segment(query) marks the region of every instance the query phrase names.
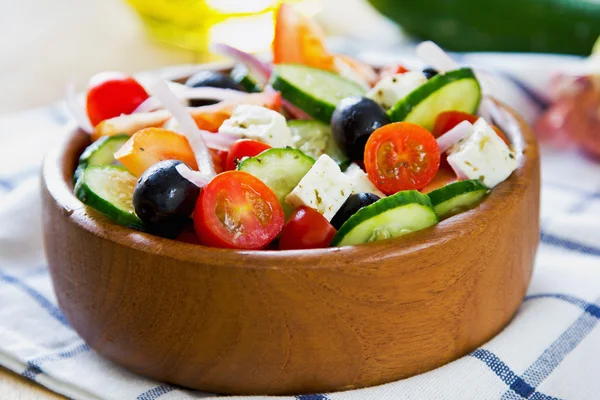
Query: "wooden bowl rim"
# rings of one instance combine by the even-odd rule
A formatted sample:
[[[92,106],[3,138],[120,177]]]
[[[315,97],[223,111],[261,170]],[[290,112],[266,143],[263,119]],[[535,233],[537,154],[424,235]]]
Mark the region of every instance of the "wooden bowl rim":
[[[396,238],[353,246],[300,250],[244,250],[215,248],[163,238],[118,225],[103,215],[80,202],[73,193],[71,178],[73,171],[66,171],[69,165],[75,165],[76,159],[64,159],[69,156],[78,158],[80,153],[74,151],[75,146],[81,146],[88,135],[72,123],[66,126],[68,133],[62,143],[46,155],[42,172],[42,179],[53,199],[74,224],[85,230],[106,240],[150,254],[164,256],[185,262],[197,262],[208,259],[215,265],[232,268],[288,268],[292,266],[307,268],[326,268],[330,265],[326,261],[336,261],[335,264],[354,264],[367,257],[371,259],[375,253],[384,260],[387,250],[393,249],[395,257],[417,252],[428,246],[435,246],[437,242],[459,239],[464,228],[476,224],[480,214],[493,209],[506,207],[522,196],[534,179],[533,175],[539,155],[536,138],[529,126],[512,109],[494,100],[498,104],[509,126],[502,126],[518,154],[519,166],[507,180],[494,188],[485,200],[479,206],[443,221],[431,227]],[[219,69],[223,64],[211,64],[206,67]]]

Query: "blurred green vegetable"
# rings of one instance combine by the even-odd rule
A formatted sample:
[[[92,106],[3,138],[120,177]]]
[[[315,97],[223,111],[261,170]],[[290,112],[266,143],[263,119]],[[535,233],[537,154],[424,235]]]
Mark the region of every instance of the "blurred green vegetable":
[[[600,33],[600,0],[493,0],[489,1],[471,0],[368,0],[372,5],[383,14],[397,23],[409,34],[421,39],[429,39],[450,50],[459,51],[517,51],[562,53],[588,55]]]

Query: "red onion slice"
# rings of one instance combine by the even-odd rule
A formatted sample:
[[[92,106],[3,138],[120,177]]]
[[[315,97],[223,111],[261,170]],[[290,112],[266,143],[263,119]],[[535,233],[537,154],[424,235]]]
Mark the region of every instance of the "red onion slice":
[[[214,100],[221,101],[241,98],[248,93],[231,89],[229,89],[206,87],[199,87],[193,88],[178,84],[179,86],[168,85],[175,95],[181,100],[186,101],[191,99]],[[161,102],[156,97],[152,96],[143,102],[133,113],[140,113],[153,111],[161,107]]]
[[[461,68],[445,51],[432,41],[425,41],[416,46],[416,55],[429,63],[437,70],[441,73],[444,73]]]
[[[186,137],[193,151],[201,173],[211,178],[216,175],[211,155],[201,133],[194,120],[184,106],[182,106],[175,94],[170,90],[165,81],[159,80],[151,87],[150,92],[156,97],[178,122],[181,129],[181,133]]]
[[[463,121],[447,132],[437,138],[438,148],[439,146],[440,153],[444,153],[456,143],[462,139],[470,135],[473,131],[473,125],[467,121]]]
[[[273,69],[253,55],[242,51],[228,45],[220,43],[211,44],[211,50],[214,52],[231,58],[246,65],[250,69],[260,75],[264,81],[257,83],[261,84],[266,84],[270,77]]]
[[[75,90],[75,83],[74,79],[70,79],[67,83],[65,90],[66,94],[66,98],[65,100],[67,109],[76,122],[80,129],[81,129],[87,133],[92,133],[94,129],[91,124],[86,112],[82,101],[78,97]]]
[[[289,113],[289,115],[295,119],[304,120],[310,120],[314,119],[311,116],[301,109],[297,107],[288,101],[282,98],[281,100],[281,104],[284,109]]]
[[[211,178],[207,175],[200,172],[191,170],[186,164],[180,164],[176,166],[176,169],[182,177],[186,179],[195,185],[200,188],[204,187],[210,182]]]
[[[308,114],[304,111],[283,98],[281,98],[281,105],[288,113],[292,118],[302,120],[312,120],[313,118]],[[264,91],[264,92],[268,93],[277,92],[271,85],[266,85]]]
[[[199,129],[199,131],[207,146],[212,149],[224,151],[228,151],[235,142],[240,139],[239,137],[234,135],[223,133],[213,133],[205,130]],[[171,131],[179,133],[183,135],[177,122],[174,118],[170,118],[163,126],[163,128]]]

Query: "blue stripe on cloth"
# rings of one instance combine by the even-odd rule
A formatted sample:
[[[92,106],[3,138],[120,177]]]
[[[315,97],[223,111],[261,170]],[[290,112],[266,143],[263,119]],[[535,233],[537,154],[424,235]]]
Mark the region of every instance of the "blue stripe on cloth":
[[[70,325],[58,307],[56,306],[41,293],[21,280],[6,274],[0,270],[0,283],[3,282],[17,287],[26,293],[35,301],[51,316],[67,328],[71,329]]]
[[[89,346],[84,343],[82,343],[71,349],[60,351],[60,352],[39,357],[33,359],[28,361],[28,367],[21,375],[29,379],[34,380],[36,376],[43,372],[42,365],[46,363],[51,362],[68,359],[72,358],[79,354],[87,352],[91,350]]]
[[[483,349],[478,349],[470,355],[485,363],[502,381],[508,385],[512,393],[514,393],[523,398],[527,399],[537,395],[541,399],[554,399],[538,392],[522,378],[512,371],[500,358],[490,351]],[[515,399],[514,394],[512,397],[508,397],[508,399]]]
[[[11,191],[14,187],[12,183],[12,182],[9,181],[4,179],[0,179],[0,187],[1,187],[9,191]]]
[[[578,319],[545,350],[542,354],[522,375],[523,380],[533,387],[539,386],[554,370],[564,359],[570,352],[574,350],[585,337],[595,328],[598,323],[598,317],[594,316],[588,312],[584,312]]]
[[[574,296],[564,294],[556,293],[538,293],[540,294],[530,295],[525,297],[524,301],[533,300],[543,298],[555,298],[564,301],[568,302],[577,306],[584,310],[591,304],[586,301],[581,299]]]
[[[136,397],[136,400],[153,400],[158,398],[165,394],[170,392],[175,389],[172,385],[164,384],[153,388],[143,393]]]
[[[513,75],[503,72],[502,75],[510,81],[521,90],[521,92],[540,108],[545,111],[551,104],[539,94],[535,90]]]
[[[589,255],[600,257],[600,248],[595,247],[583,244],[570,240],[566,239],[541,231],[540,235],[540,239],[542,243],[552,246],[557,247],[576,252],[584,254]]]
[[[299,400],[329,400],[325,395],[319,394],[310,394],[306,395],[302,395],[296,396],[296,399]]]

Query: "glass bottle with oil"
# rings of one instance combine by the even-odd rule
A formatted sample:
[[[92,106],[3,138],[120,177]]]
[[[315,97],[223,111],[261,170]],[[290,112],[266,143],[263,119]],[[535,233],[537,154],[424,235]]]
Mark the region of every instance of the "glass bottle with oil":
[[[145,26],[152,35],[162,41],[184,48],[200,52],[207,51],[209,44],[213,42],[226,43],[247,52],[258,52],[266,50],[270,46],[274,33],[273,19],[275,11],[281,2],[299,3],[304,0],[127,0],[138,12]]]

